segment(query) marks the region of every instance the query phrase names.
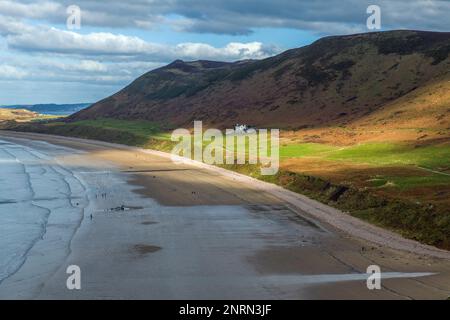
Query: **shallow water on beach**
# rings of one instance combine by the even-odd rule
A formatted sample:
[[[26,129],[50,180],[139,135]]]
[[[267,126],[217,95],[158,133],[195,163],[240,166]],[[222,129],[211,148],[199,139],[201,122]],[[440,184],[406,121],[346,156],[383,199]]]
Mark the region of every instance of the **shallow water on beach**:
[[[109,279],[125,279],[117,285],[130,293],[134,297],[173,297],[175,287],[179,297],[200,296],[212,289],[211,285],[222,288],[217,297],[229,295],[238,290],[242,296],[250,297],[255,288],[254,284],[241,288],[245,283],[241,276],[249,277],[254,273],[252,265],[247,262],[247,256],[269,245],[290,245],[297,243],[299,228],[302,235],[313,238],[319,230],[308,225],[293,225],[287,220],[279,217],[279,209],[275,212],[264,210],[263,217],[252,207],[225,205],[181,207],[169,207],[161,205],[156,201],[133,192],[138,187],[128,183],[129,174],[120,172],[114,166],[104,162],[78,161],[77,150],[35,141],[31,144],[24,140],[17,139],[17,144],[0,141],[0,298],[59,297],[61,293],[68,294],[65,288],[66,266],[73,264],[81,266],[87,284],[80,297],[112,296],[108,286]],[[226,270],[219,271],[220,278],[215,275],[224,265]],[[130,274],[142,276],[129,278]],[[237,283],[232,285],[235,274]],[[257,281],[251,276],[251,282]]]
[[[45,155],[26,147],[0,140],[0,283],[19,269],[24,262],[28,253],[35,243],[45,236],[49,222],[50,215],[52,215],[52,224],[56,224],[61,228],[61,232],[67,234],[73,234],[83,217],[83,208],[86,204],[83,184],[68,170],[58,165]]]

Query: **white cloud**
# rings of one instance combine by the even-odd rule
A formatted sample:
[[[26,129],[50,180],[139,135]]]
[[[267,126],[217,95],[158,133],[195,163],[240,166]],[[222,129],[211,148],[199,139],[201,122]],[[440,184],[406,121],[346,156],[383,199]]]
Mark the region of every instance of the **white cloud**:
[[[21,3],[17,1],[1,0],[0,3],[0,13],[4,15],[27,18],[40,19],[46,19],[52,16],[64,13],[64,7],[60,4],[55,2],[43,1],[37,1],[33,3]]]
[[[80,64],[78,65],[77,70],[83,71],[96,72],[105,72],[109,69],[105,65],[96,61],[90,60],[82,60]]]
[[[0,36],[5,36],[24,33],[28,32],[32,32],[34,28],[33,27],[13,18],[1,15],[0,16]]]
[[[173,50],[175,56],[192,58],[197,57],[203,59],[222,60],[226,60],[259,59],[268,57],[278,51],[278,49],[274,47],[265,47],[262,43],[258,42],[242,43],[232,42],[221,48],[217,48],[207,44],[201,43],[186,43],[178,44]]]
[[[0,67],[0,79],[22,79],[27,76],[27,72],[10,65],[5,64],[1,64]]]
[[[233,42],[220,49],[204,43],[182,43],[174,46],[148,42],[138,37],[103,32],[99,33],[80,34],[75,32],[39,26],[41,27],[24,28],[22,33],[11,33],[7,38],[7,43],[10,48],[28,52],[46,52],[70,55],[105,56],[125,56],[138,57],[167,62],[176,59],[203,59],[224,60],[257,59],[264,58],[276,53],[280,50],[272,46],[266,46],[259,42],[241,43]]]
[[[32,31],[8,36],[7,41],[8,45],[12,48],[28,51],[47,52],[53,52],[71,54],[113,55],[134,55],[154,51],[158,45],[150,44],[139,38],[117,34],[107,33],[92,33],[85,35],[70,31],[62,30],[56,28],[36,27]]]
[[[54,70],[56,69],[65,72],[82,72],[103,73],[108,71],[108,66],[105,64],[98,61],[92,60],[74,60],[64,61],[44,60],[46,61],[41,61],[33,63],[30,67],[36,66],[42,70]]]
[[[152,12],[150,3],[146,1],[117,1],[111,0],[107,1],[61,0],[53,1],[39,0],[31,2],[27,0],[23,1],[17,0],[13,1],[9,0],[0,0],[0,15],[3,15],[16,18],[24,18],[60,24],[64,24],[68,16],[66,10],[69,5],[76,5],[81,8],[82,18],[82,24],[87,26],[118,27],[135,27],[145,29],[153,28],[165,20],[163,16]]]

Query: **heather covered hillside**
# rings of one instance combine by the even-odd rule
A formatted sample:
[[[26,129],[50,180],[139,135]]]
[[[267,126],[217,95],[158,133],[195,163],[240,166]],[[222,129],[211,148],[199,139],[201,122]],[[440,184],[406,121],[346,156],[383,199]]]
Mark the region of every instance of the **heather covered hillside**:
[[[188,125],[194,120],[202,120],[211,126],[224,127],[239,123],[286,129],[320,128],[325,126],[354,125],[374,126],[379,124],[406,127],[412,124],[436,128],[449,128],[447,96],[450,74],[450,33],[407,31],[386,32],[327,37],[305,47],[294,49],[264,60],[227,63],[204,61],[186,62],[178,61],[143,75],[118,93],[73,116],[72,120],[103,118],[135,119],[161,122],[169,127]]]

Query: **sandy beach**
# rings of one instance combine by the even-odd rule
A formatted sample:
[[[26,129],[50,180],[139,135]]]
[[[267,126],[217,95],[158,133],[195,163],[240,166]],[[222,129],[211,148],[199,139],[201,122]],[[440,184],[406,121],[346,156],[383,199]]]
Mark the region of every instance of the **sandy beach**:
[[[129,147],[79,139],[0,131],[0,214],[0,249],[0,299],[315,299],[445,299],[450,296],[450,261],[448,252],[422,245],[366,224],[306,198],[230,173],[189,162],[175,164],[166,156]],[[368,290],[366,286],[366,268],[373,264],[381,266],[382,274],[382,290]],[[79,265],[82,273],[82,290],[68,290],[66,286],[68,265]]]

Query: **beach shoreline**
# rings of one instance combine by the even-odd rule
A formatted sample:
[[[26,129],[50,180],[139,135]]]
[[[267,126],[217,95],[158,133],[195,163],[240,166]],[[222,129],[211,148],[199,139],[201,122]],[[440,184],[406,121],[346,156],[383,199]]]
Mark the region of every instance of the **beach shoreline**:
[[[247,183],[244,178],[232,173],[224,179],[222,169],[212,170],[193,163],[175,165],[165,156],[159,153],[135,148],[79,139],[0,132],[0,138],[32,146],[40,139],[55,145],[64,145],[83,152],[75,154],[61,154],[55,157],[60,164],[77,167],[79,177],[85,181],[90,200],[83,221],[72,242],[69,256],[56,272],[41,285],[39,294],[27,297],[49,299],[57,297],[65,299],[91,298],[95,299],[224,298],[327,298],[339,295],[363,298],[446,298],[446,291],[450,286],[450,265],[448,260],[430,256],[425,252],[413,253],[395,250],[382,243],[376,244],[349,237],[308,212],[305,208],[294,210],[279,193]],[[417,281],[413,279],[399,279],[385,280],[390,291],[370,292],[362,281],[335,282],[330,275],[364,273],[368,264],[378,262],[384,270],[399,272],[431,272],[436,274]],[[0,286],[0,298],[24,298],[10,293],[27,291],[24,280],[31,275],[19,272]],[[79,264],[84,274],[85,288],[77,292],[67,290],[65,267],[69,263]],[[305,284],[301,277],[289,280],[292,284],[286,284],[285,276],[294,274],[303,275],[313,274],[322,275],[321,282]],[[108,195],[106,199],[98,198],[103,192]],[[222,274],[218,274],[225,265],[228,269]],[[317,209],[317,204],[309,202],[310,206]],[[87,164],[88,172],[80,168]]]

